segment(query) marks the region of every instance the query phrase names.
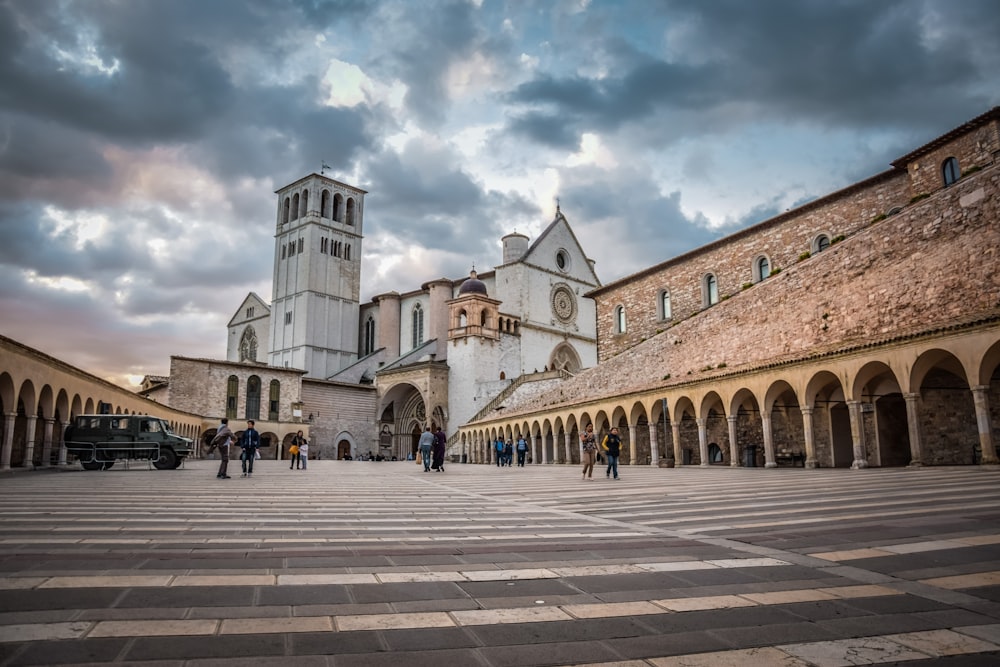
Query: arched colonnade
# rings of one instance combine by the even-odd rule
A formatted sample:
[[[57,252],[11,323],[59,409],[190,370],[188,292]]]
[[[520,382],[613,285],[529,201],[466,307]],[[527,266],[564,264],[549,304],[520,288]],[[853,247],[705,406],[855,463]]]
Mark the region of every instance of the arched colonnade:
[[[470,463],[494,463],[492,442],[525,435],[532,464],[580,462],[579,431],[591,421],[601,435],[616,425],[623,438],[622,465],[694,465],[840,467],[863,468],[871,466],[997,464],[1000,439],[1000,329],[995,322],[987,327],[894,343],[890,346],[867,346],[796,362],[729,374],[716,368],[714,377],[653,391],[635,393],[466,425],[459,431],[460,450]]]

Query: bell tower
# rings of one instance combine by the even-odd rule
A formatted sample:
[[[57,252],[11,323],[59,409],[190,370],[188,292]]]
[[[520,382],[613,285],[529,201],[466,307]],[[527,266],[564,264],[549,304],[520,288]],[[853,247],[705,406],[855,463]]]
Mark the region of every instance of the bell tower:
[[[324,379],[357,359],[360,303],[360,277],[365,190],[314,173],[278,190],[269,361],[270,365],[303,369],[308,377]]]

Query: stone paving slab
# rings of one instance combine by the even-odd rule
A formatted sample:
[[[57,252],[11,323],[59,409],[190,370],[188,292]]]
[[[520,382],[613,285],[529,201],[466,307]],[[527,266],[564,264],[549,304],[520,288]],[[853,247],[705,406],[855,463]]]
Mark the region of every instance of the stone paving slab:
[[[131,664],[149,667],[229,667],[289,665],[370,665],[581,666],[876,664],[887,659],[931,667],[941,661],[1000,657],[1000,566],[1000,469],[803,470],[777,476],[765,470],[708,468],[631,469],[615,487],[616,506],[592,502],[599,485],[581,491],[574,467],[536,466],[502,475],[486,466],[451,466],[447,474],[423,480],[409,464],[357,465],[321,461],[307,478],[263,461],[260,472],[241,486],[212,484],[212,462],[192,461],[174,474],[141,469],[115,472],[115,485],[93,485],[99,475],[78,471],[8,475],[0,484],[0,667],[25,664]],[[120,496],[125,493],[150,516],[163,498],[185,497],[185,513],[160,517],[120,515]],[[218,509],[221,502],[236,503],[253,494],[256,512],[231,518]],[[76,493],[86,500],[69,509],[50,499]],[[437,509],[432,517],[412,509],[414,500]],[[286,508],[294,499],[303,509],[290,519]],[[753,495],[754,504],[735,502],[742,494]]]

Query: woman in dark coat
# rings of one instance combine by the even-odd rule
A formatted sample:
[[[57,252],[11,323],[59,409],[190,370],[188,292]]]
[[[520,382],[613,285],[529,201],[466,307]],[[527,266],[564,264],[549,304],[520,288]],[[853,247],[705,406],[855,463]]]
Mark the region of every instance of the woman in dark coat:
[[[446,444],[446,436],[442,428],[439,427],[435,435],[434,443],[432,449],[432,464],[431,466],[433,470],[443,472],[444,470],[444,460]]]

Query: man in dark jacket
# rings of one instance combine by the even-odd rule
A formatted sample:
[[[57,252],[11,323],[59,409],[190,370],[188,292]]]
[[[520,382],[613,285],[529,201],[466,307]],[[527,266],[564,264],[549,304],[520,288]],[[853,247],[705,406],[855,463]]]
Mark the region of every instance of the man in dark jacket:
[[[243,477],[247,477],[252,476],[254,462],[258,450],[260,446],[260,438],[259,434],[254,427],[255,423],[252,419],[247,421],[247,429],[243,432],[240,444],[242,451],[242,461]]]
[[[610,478],[613,471],[615,480],[619,479],[618,470],[618,462],[620,454],[621,441],[617,427],[611,429],[610,433],[606,435],[601,445],[606,452],[608,460],[608,464],[606,476]]]

